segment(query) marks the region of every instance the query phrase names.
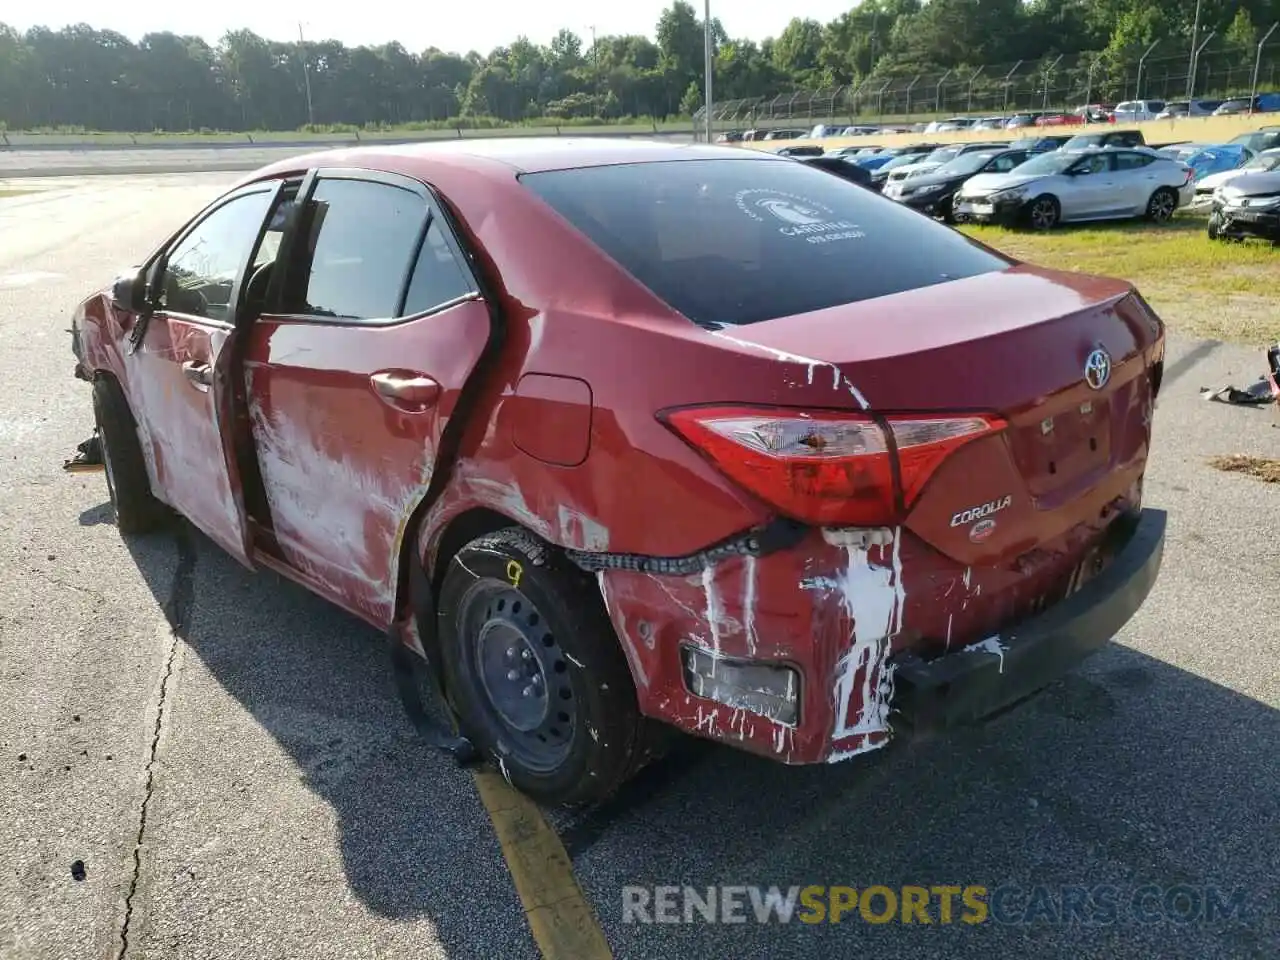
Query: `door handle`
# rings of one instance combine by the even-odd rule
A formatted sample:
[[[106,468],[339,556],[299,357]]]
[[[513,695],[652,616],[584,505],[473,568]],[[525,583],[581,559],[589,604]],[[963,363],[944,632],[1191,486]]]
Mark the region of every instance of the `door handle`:
[[[182,371],[187,380],[198,387],[208,387],[212,385],[213,379],[213,371],[211,365],[188,360],[183,362]]]
[[[435,404],[441,392],[441,385],[432,378],[424,374],[410,371],[382,371],[371,375],[370,379],[373,389],[383,401],[396,408],[410,412],[423,412]]]

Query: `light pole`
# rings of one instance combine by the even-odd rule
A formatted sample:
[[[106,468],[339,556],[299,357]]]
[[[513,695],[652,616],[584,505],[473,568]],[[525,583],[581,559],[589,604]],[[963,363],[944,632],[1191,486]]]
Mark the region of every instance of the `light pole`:
[[[1258,75],[1259,73],[1262,50],[1265,44],[1278,27],[1280,27],[1280,21],[1273,24],[1262,38],[1257,47],[1256,55],[1251,87],[1251,94],[1249,112],[1251,116],[1254,112],[1254,106],[1257,96]]]
[[[1188,114],[1190,116],[1190,101],[1193,95],[1193,89],[1195,69],[1195,64],[1197,53],[1197,44],[1201,14],[1201,0],[1197,0],[1195,8],[1193,30],[1191,37],[1187,84]]]
[[[941,113],[940,103],[941,101],[941,90],[947,78],[952,74],[953,70],[949,68],[942,76],[937,83],[935,89],[935,113]]]
[[[1212,39],[1216,36],[1216,31],[1211,31],[1195,51],[1192,60],[1188,99],[1188,117],[1191,117],[1191,98],[1194,93],[1194,84],[1196,75],[1198,72],[1198,63],[1199,55]]]
[[[1149,46],[1139,60],[1137,79],[1135,87],[1135,99],[1142,99],[1142,90],[1141,85],[1144,66],[1146,61],[1158,44],[1160,40],[1156,40]]]
[[[309,68],[303,33],[303,25],[300,21],[298,25],[299,41],[299,47],[303,65],[308,117],[308,124],[314,127],[314,118],[312,92],[309,74]]]
[[[711,9],[710,0],[705,0],[704,7],[704,44],[705,76],[704,80],[705,92],[705,126],[706,142],[711,145],[713,128],[712,114],[713,98],[712,82],[713,78]]]
[[[969,78],[968,90],[966,106],[966,113],[972,113],[972,104],[974,83],[985,68],[985,64],[980,66]]]
[[[600,94],[600,77],[598,53],[597,34],[595,24],[588,27],[592,37],[591,54],[594,94],[598,98]]]
[[[1047,113],[1049,104],[1049,81],[1059,62],[1063,59],[1063,55],[1059,55],[1048,68],[1043,73],[1042,78],[1044,83],[1043,88],[1043,94],[1042,109]]]

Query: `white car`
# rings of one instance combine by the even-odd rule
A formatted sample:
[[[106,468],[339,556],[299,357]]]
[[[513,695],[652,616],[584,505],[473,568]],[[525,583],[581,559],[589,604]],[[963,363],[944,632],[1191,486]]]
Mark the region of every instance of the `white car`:
[[[1217,100],[1202,100],[1194,99],[1190,101],[1184,100],[1167,102],[1164,109],[1154,119],[1175,119],[1189,117],[1198,117],[1211,116],[1222,102]]]
[[[1116,124],[1146,122],[1154,119],[1164,111],[1166,107],[1165,101],[1159,100],[1133,100],[1120,102],[1113,110]]]
[[[1034,229],[1047,230],[1063,222],[1144,217],[1160,223],[1169,219],[1178,207],[1190,205],[1194,194],[1194,169],[1148,148],[1105,148],[1072,151],[1061,150],[1039,155],[1005,174],[981,174],[965,182],[956,195],[953,209],[957,216],[980,222],[994,222],[1010,225],[1027,221]]]
[[[1242,175],[1274,171],[1280,168],[1280,148],[1274,148],[1260,153],[1238,168],[1208,175],[1196,182],[1194,199],[1192,205],[1196,207],[1206,207],[1212,205],[1215,191]]]
[[[904,181],[931,173],[944,164],[965,153],[981,150],[991,151],[1007,148],[1008,144],[1004,142],[989,143],[971,143],[951,145],[937,148],[914,163],[895,168],[888,174],[883,191],[884,196],[896,199],[902,195]]]

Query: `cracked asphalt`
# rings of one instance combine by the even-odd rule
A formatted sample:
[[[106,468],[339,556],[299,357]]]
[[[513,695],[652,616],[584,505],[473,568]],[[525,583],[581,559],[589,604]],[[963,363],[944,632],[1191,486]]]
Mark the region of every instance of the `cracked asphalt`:
[[[124,542],[110,522],[101,475],[64,476],[59,463],[92,428],[87,387],[72,378],[67,321],[75,301],[144,253],[234,177],[220,173],[42,180],[37,191],[0,200],[0,715],[0,958],[296,958],[521,958],[538,956],[495,836],[469,774],[416,742],[393,694],[380,635],[274,575],[246,571],[200,535],[180,531]],[[1171,514],[1164,569],[1153,596],[1112,647],[1039,698],[977,730],[893,749],[836,767],[791,769],[691,740],[604,809],[550,813],[616,957],[641,959],[857,957],[1274,958],[1280,955],[1280,630],[1280,488],[1208,468],[1205,457],[1231,452],[1280,457],[1278,413],[1201,402],[1198,387],[1250,380],[1262,371],[1261,349],[1174,340],[1158,413],[1147,501]],[[1246,889],[1249,912],[1237,923],[1118,923],[872,924],[853,916],[837,924],[624,924],[623,884],[976,885],[1019,888],[1114,885],[1123,898],[1143,884]]]

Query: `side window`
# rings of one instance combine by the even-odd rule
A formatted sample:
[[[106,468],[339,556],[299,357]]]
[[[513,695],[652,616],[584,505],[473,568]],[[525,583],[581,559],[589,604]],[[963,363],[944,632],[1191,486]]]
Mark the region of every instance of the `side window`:
[[[1153,162],[1155,158],[1147,155],[1134,152],[1123,152],[1117,154],[1115,158],[1115,165],[1117,170],[1124,171],[1141,169]]]
[[[444,238],[442,225],[434,218],[429,225],[412,276],[403,312],[406,317],[421,313],[470,293],[473,289],[470,279]]]
[[[303,290],[291,299],[290,312],[354,320],[394,318],[405,277],[427,212],[424,200],[412,191],[381,183],[360,180],[320,179],[313,194],[314,211]]]
[[[245,266],[272,199],[273,191],[262,191],[238,197],[217,208],[171,249],[159,285],[158,299],[161,310],[221,321],[229,320],[232,288],[239,273]]]
[[[997,157],[992,163],[990,169],[994,172],[1007,172],[1012,170],[1025,159],[1025,155],[1015,154],[1010,154]]]
[[[261,242],[255,252],[246,283],[243,299],[244,308],[252,314],[258,314],[265,308],[269,289],[273,276],[278,270],[276,264],[284,232],[296,208],[297,183],[287,184],[278,204],[272,212]]]
[[[1094,154],[1078,162],[1074,168],[1074,172],[1083,175],[1090,175],[1103,173],[1107,172],[1109,167],[1108,156],[1103,154]]]

